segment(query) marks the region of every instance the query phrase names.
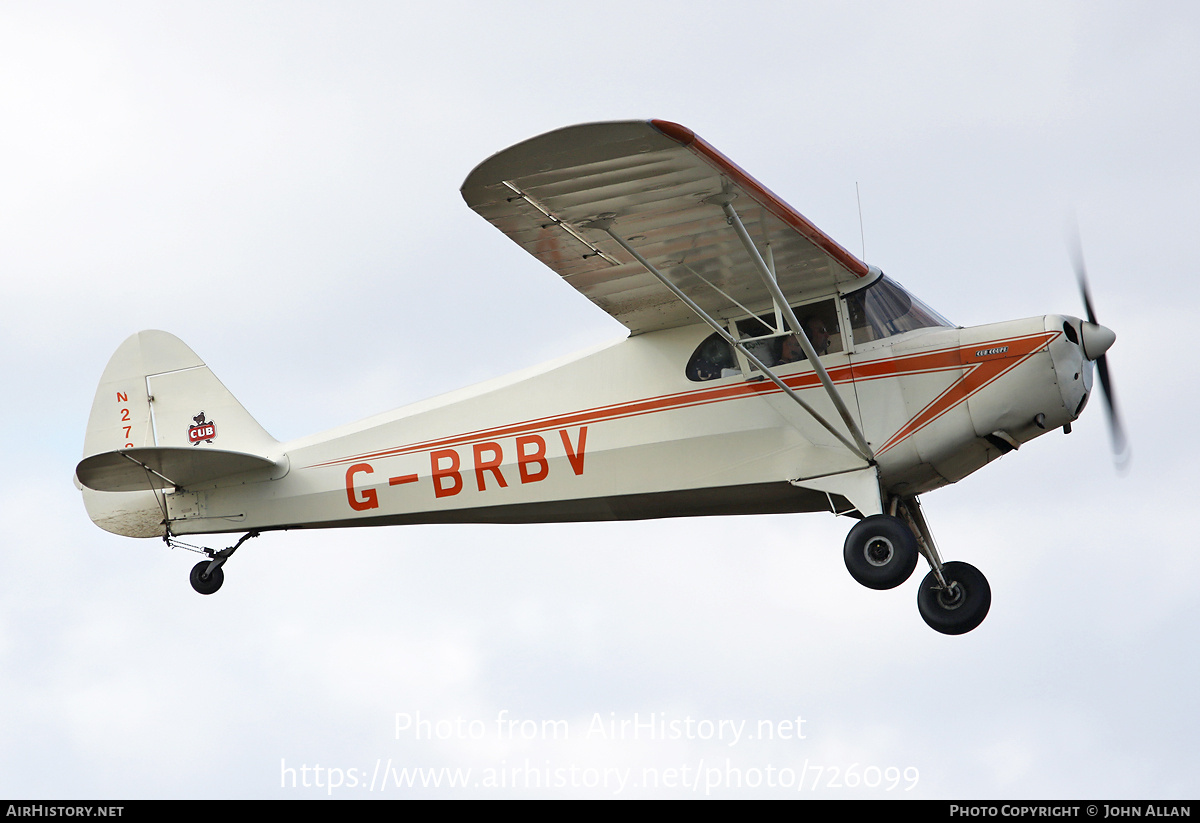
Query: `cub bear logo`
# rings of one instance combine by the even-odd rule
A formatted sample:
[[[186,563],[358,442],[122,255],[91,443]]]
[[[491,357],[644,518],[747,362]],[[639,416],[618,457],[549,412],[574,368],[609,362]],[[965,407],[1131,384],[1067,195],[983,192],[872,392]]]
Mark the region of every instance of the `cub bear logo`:
[[[216,435],[215,423],[211,421],[206,421],[205,412],[201,411],[198,415],[194,416],[193,420],[195,424],[188,427],[188,438],[193,446],[198,445],[202,440],[211,444]]]

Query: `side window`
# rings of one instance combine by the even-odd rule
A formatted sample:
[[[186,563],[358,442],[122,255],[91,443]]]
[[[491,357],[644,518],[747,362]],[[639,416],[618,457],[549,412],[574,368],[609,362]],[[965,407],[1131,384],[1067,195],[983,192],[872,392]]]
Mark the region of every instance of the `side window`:
[[[775,318],[773,314],[739,320],[736,325],[739,340],[748,341],[745,345],[748,350],[767,366],[773,366],[780,362],[780,355],[783,339],[774,328]],[[756,367],[750,365],[751,371],[757,371]]]
[[[697,382],[711,380],[740,373],[733,349],[719,334],[713,333],[700,344],[689,361],[685,372],[688,379]]]
[[[839,321],[835,301],[829,300],[794,308],[796,316],[810,341],[819,356],[843,351],[845,347]],[[801,346],[794,336],[788,335],[781,344],[779,364],[786,364],[806,359]]]
[[[864,297],[862,293],[854,293],[845,298],[849,314],[853,337],[857,345],[875,340],[884,335],[881,330],[872,326],[868,319],[865,307]]]
[[[801,346],[793,334],[777,328],[774,313],[738,320],[734,326],[739,340],[744,341],[745,348],[768,367],[791,364],[806,359]],[[843,351],[845,346],[835,301],[831,299],[793,308],[797,318],[816,351],[821,355]],[[689,360],[685,373],[689,380],[700,382],[741,374],[738,358],[734,350],[719,334],[714,333],[703,341]],[[758,370],[751,364],[751,371]]]

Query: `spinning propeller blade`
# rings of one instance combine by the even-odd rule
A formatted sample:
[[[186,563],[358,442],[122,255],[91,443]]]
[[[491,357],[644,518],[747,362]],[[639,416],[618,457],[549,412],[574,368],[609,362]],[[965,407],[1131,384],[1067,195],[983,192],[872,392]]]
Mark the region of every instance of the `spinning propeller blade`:
[[[1071,247],[1072,261],[1088,320],[1093,329],[1084,328],[1083,342],[1085,355],[1094,360],[1105,398],[1115,466],[1122,471],[1128,467],[1131,454],[1129,444],[1119,414],[1107,363],[1107,349],[1115,338],[1111,332],[1098,323],[1094,310],[1079,235],[1076,228]],[[1097,355],[1093,357],[1089,350],[1089,341]]]

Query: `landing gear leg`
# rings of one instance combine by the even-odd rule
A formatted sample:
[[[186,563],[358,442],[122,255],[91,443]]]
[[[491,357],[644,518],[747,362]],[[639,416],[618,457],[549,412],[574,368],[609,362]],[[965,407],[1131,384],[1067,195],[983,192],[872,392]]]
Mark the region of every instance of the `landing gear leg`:
[[[208,548],[203,548],[204,553],[211,559],[199,562],[192,569],[190,575],[190,583],[196,592],[206,595],[212,594],[219,590],[223,582],[223,576],[222,566],[247,539],[259,536],[259,531],[251,531],[241,537],[236,544],[218,552]]]

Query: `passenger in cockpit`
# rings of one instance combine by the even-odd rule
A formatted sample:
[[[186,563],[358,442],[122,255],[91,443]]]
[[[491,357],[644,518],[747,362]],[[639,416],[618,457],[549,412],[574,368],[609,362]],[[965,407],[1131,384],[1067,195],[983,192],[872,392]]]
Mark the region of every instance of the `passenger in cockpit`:
[[[819,357],[826,354],[829,348],[831,337],[824,320],[816,315],[806,315],[801,321],[801,326]],[[796,336],[792,335],[784,338],[781,349],[780,364],[786,364],[805,359],[805,355],[799,341]]]

